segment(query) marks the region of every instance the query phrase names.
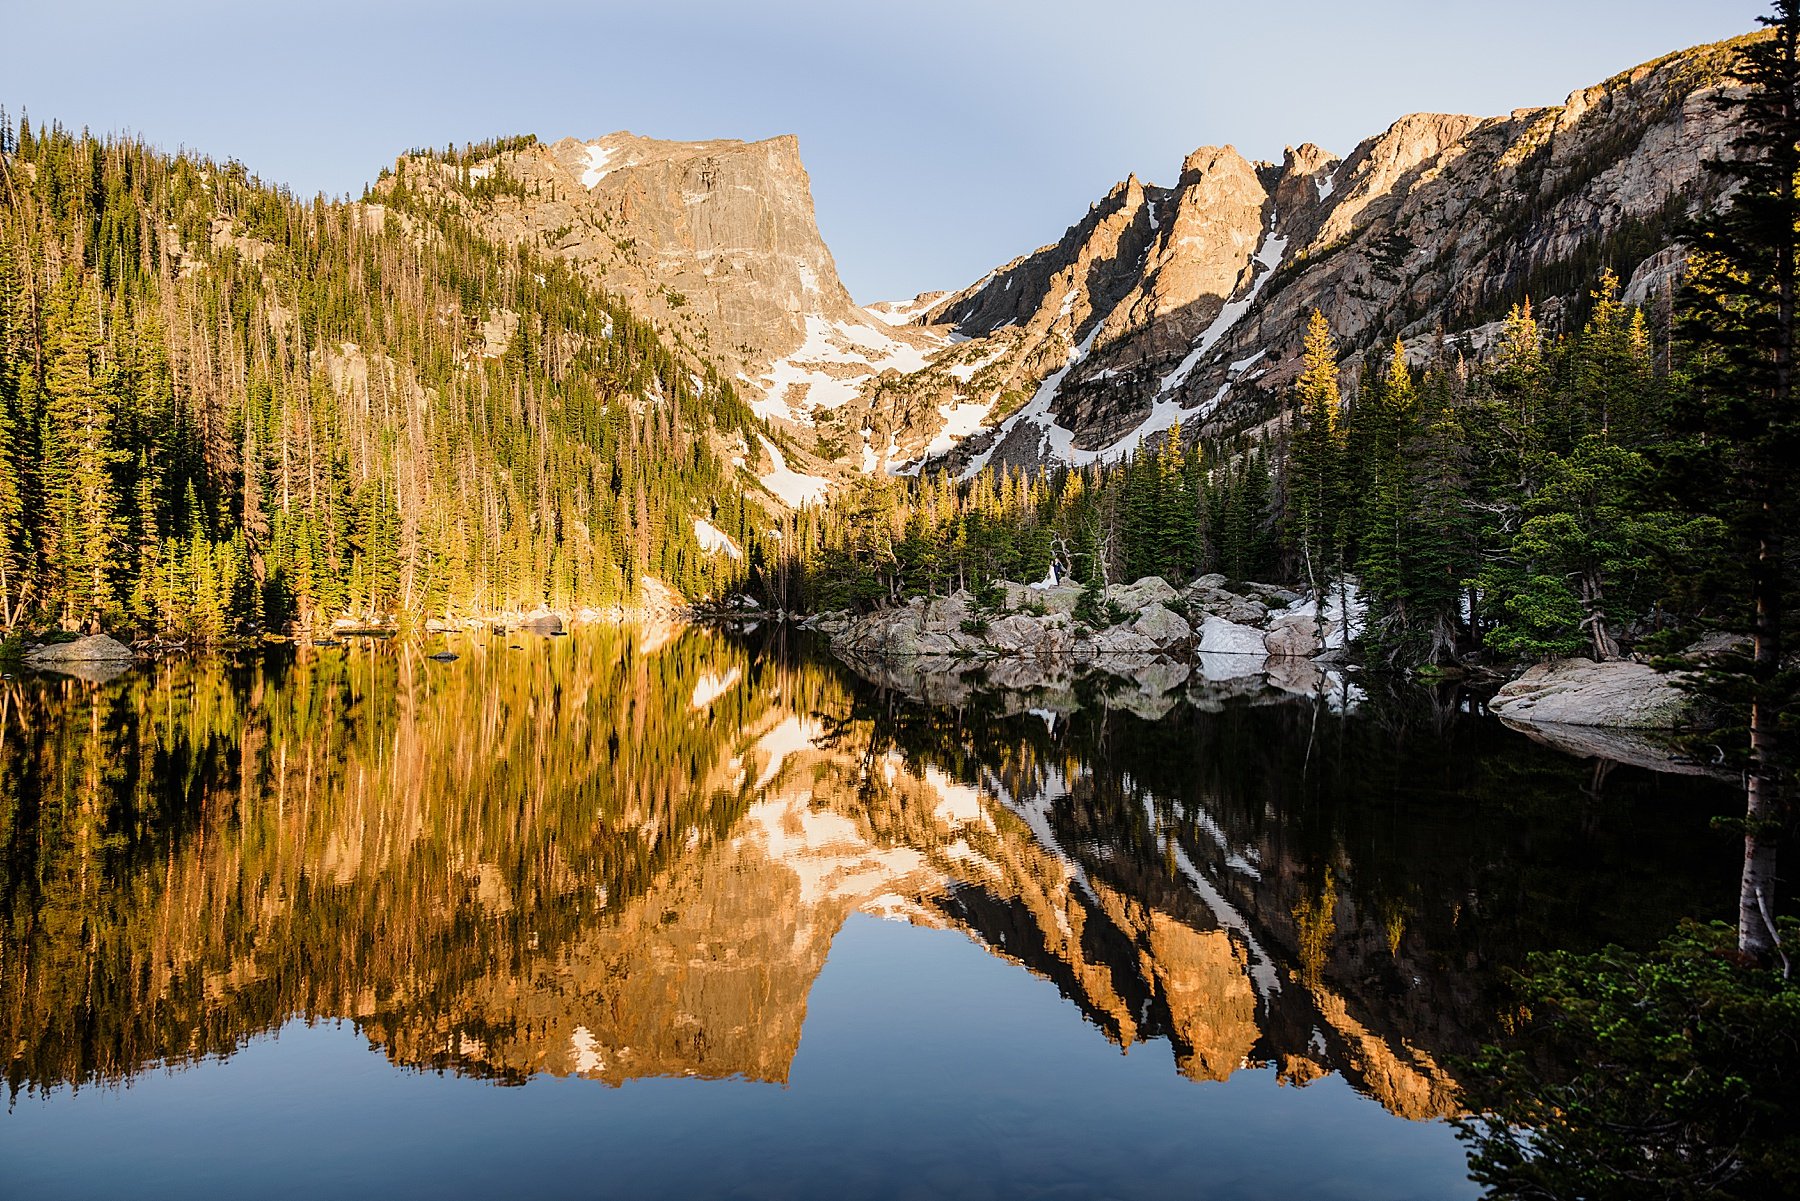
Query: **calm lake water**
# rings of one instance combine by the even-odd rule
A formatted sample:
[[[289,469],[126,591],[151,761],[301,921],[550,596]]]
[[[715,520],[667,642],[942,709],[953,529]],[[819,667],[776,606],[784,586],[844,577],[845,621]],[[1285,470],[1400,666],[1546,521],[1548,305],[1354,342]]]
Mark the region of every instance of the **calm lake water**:
[[[8,1197],[959,1197],[1450,1198],[1474,1196],[1452,1128],[1459,1060],[1509,1026],[1504,975],[1534,949],[1650,943],[1683,916],[1731,913],[1737,849],[1708,823],[1735,800],[1723,784],[1583,761],[1509,731],[1453,694],[1376,695],[1333,681],[1315,696],[1253,674],[1221,684],[1115,677],[1022,692],[876,687],[812,649],[770,637],[582,629],[571,638],[460,636],[419,645],[379,642],[140,668],[105,683],[38,675],[0,684],[0,1022],[11,1094],[0,1122],[0,1174]]]

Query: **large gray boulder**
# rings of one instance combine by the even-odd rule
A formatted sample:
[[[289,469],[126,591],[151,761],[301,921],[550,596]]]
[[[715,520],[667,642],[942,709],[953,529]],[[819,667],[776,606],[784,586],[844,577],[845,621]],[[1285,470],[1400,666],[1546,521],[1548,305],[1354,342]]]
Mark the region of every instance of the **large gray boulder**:
[[[922,600],[916,599],[908,605],[908,610],[918,612],[921,630],[933,633],[955,633],[959,631],[963,622],[974,615],[973,599],[967,591],[958,591],[945,597]]]
[[[901,632],[889,643],[891,653],[912,656],[955,656],[967,650],[964,641],[956,634],[929,631],[921,633]]]
[[[46,665],[64,663],[89,663],[109,661],[129,661],[134,658],[134,651],[106,634],[97,634],[66,642],[38,647],[25,655],[26,661],[34,665]]]
[[[1647,665],[1630,660],[1595,662],[1584,659],[1566,659],[1537,664],[1499,690],[1489,704],[1490,710],[1514,722],[1634,729],[1673,729],[1696,724],[1701,717],[1696,698],[1675,686],[1681,674],[1660,672]]]
[[[1131,625],[1132,630],[1164,649],[1184,648],[1193,643],[1195,636],[1192,627],[1182,618],[1161,604],[1157,603],[1146,606]]]
[[[561,616],[545,607],[541,606],[523,617],[519,623],[519,629],[545,635],[551,635],[564,632],[564,623]]]
[[[1131,613],[1136,613],[1153,604],[1166,605],[1175,600],[1178,594],[1175,589],[1160,577],[1143,577],[1131,584],[1110,584],[1105,590],[1105,599],[1120,606]]]
[[[1201,624],[1199,650],[1204,654],[1213,656],[1224,655],[1241,656],[1253,661],[1259,670],[1267,655],[1263,631],[1208,614]]]
[[[1335,628],[1335,623],[1328,619],[1322,622],[1314,616],[1304,613],[1277,619],[1271,623],[1263,641],[1268,656],[1279,658],[1309,658],[1325,649]]]
[[[1214,612],[1228,620],[1238,624],[1256,626],[1263,624],[1267,619],[1269,611],[1267,606],[1258,601],[1246,598],[1232,597],[1228,602]]]
[[[1045,588],[1006,581],[1003,585],[1005,608],[1019,610],[1041,606],[1050,614],[1073,614],[1083,592],[1082,586],[1065,583]]]
[[[1061,618],[1042,618],[1024,614],[1014,614],[990,622],[984,640],[986,646],[999,653],[1013,655],[1056,655],[1068,653],[1073,640],[1073,629]]]
[[[1263,601],[1228,590],[1223,575],[1214,574],[1202,577],[1183,589],[1180,595],[1190,610],[1212,615],[1240,625],[1261,625],[1267,617],[1269,607]]]

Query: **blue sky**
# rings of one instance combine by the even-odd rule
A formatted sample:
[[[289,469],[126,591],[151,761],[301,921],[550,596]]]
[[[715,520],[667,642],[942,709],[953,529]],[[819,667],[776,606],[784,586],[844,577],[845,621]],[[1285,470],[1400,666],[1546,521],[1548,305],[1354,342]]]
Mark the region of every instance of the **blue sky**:
[[[0,103],[75,126],[134,131],[161,145],[235,158],[302,193],[355,193],[403,148],[519,132],[591,138],[619,129],[676,139],[799,134],[822,226],[850,291],[863,302],[967,284],[1001,262],[1053,239],[1125,174],[1171,183],[1186,152],[1200,145],[1232,143],[1252,158],[1279,158],[1284,146],[1312,140],[1340,154],[1410,110],[1495,113],[1559,101],[1570,91],[1669,50],[1750,30],[1765,0],[1286,0],[1112,0],[1087,4],[1053,0],[517,0],[511,3],[426,0],[0,0]]]

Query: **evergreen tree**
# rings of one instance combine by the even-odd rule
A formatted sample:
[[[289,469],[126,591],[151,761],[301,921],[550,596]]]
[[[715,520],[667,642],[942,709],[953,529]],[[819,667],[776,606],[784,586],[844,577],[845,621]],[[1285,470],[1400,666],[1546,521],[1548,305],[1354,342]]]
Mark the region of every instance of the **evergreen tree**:
[[[1719,168],[1739,186],[1729,207],[1697,225],[1688,287],[1682,299],[1681,334],[1693,349],[1697,402],[1692,417],[1700,437],[1688,448],[1700,461],[1695,474],[1718,483],[1714,501],[1737,537],[1747,592],[1748,626],[1753,648],[1749,658],[1725,664],[1713,676],[1715,691],[1748,705],[1749,757],[1746,779],[1745,858],[1740,890],[1739,945],[1746,954],[1766,959],[1777,950],[1774,925],[1777,843],[1790,814],[1787,793],[1788,759],[1781,737],[1782,714],[1794,690],[1783,668],[1789,549],[1785,538],[1797,515],[1788,478],[1800,450],[1800,415],[1795,406],[1796,307],[1800,289],[1800,0],[1775,0],[1773,15],[1761,19],[1772,33],[1745,46],[1738,73],[1746,87],[1721,94],[1738,130],[1735,158]]]
[[[705,555],[692,537],[693,515],[742,509],[741,479],[713,448],[754,438],[761,425],[716,372],[696,386],[697,355],[662,338],[563,264],[479,238],[458,209],[402,168],[378,192],[385,211],[322,200],[305,204],[252,178],[240,165],[160,155],[139,143],[22,124],[0,151],[0,626],[60,621],[208,638],[257,626],[316,625],[344,615],[383,621],[533,607],[548,598],[572,606],[627,600],[636,581],[657,573],[696,597],[738,587],[742,567],[727,555]],[[518,322],[503,354],[492,358],[477,331],[498,312]]]
[[[1298,414],[1288,461],[1288,538],[1302,565],[1303,576],[1316,594],[1321,595],[1341,568],[1342,491],[1341,484],[1342,459],[1338,425],[1340,407],[1339,374],[1335,345],[1327,319],[1315,308],[1310,317],[1304,347],[1304,369],[1295,384],[1293,402]]]
[[[115,604],[114,578],[122,534],[115,468],[124,456],[115,443],[113,372],[101,332],[94,288],[87,279],[67,277],[45,337],[46,355],[43,413],[45,458],[43,492],[51,522],[47,531],[47,553],[63,605],[63,620],[68,623],[93,624]]]

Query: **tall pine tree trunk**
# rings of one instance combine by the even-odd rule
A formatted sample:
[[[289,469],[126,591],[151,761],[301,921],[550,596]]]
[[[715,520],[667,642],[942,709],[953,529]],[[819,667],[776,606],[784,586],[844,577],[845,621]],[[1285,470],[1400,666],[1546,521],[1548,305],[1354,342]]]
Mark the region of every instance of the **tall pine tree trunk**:
[[[1757,555],[1750,574],[1754,640],[1750,729],[1751,763],[1746,779],[1745,853],[1739,904],[1739,949],[1765,962],[1779,951],[1779,939],[1774,928],[1777,840],[1787,815],[1782,793],[1783,773],[1779,742],[1779,678],[1783,642],[1785,476],[1791,465],[1778,459],[1761,465]],[[1785,235],[1775,240],[1777,295],[1771,414],[1775,424],[1792,422],[1796,300],[1796,252],[1793,218],[1796,208],[1796,149],[1794,134],[1800,115],[1795,110],[1796,46],[1800,15],[1792,3],[1781,6],[1782,26],[1777,40],[1785,87],[1776,90],[1777,108],[1785,136],[1774,158],[1782,166],[1781,193]]]
[[[1766,498],[1761,508],[1764,526],[1758,541],[1758,555],[1752,571],[1751,589],[1754,608],[1753,693],[1750,721],[1751,762],[1746,777],[1746,814],[1744,858],[1739,901],[1739,947],[1744,953],[1763,961],[1777,952],[1777,937],[1773,927],[1778,840],[1784,817],[1779,742],[1779,700],[1772,687],[1780,667],[1782,632],[1781,614],[1783,537],[1775,517],[1776,505]]]

